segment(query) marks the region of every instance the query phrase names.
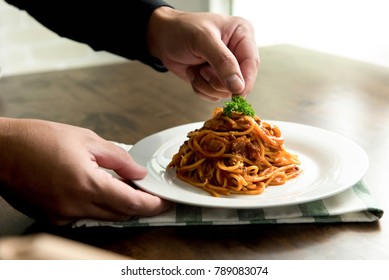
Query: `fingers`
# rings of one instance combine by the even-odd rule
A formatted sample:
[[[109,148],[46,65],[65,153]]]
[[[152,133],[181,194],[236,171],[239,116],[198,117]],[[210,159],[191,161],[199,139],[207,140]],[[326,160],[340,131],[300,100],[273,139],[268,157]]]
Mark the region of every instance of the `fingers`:
[[[98,166],[109,169],[113,170],[120,176],[125,179],[130,179],[128,180],[136,179],[140,179],[144,177],[147,173],[147,169],[139,164],[131,157],[127,151],[111,142],[102,140],[102,145],[100,146],[92,152],[98,165]]]
[[[190,81],[194,92],[201,98],[205,100],[213,102],[217,102],[224,98],[227,98],[231,96],[231,92],[228,91],[220,81],[215,74],[211,74],[211,70],[207,69],[210,66],[201,66],[197,67],[192,67],[187,69],[187,73],[190,78]]]
[[[134,189],[124,182],[112,176],[107,172],[99,167],[102,167],[115,170],[118,175],[125,179],[142,179],[147,173],[147,169],[135,162],[131,156],[125,150],[111,142],[103,140],[103,145],[98,149],[98,153],[95,153],[95,157],[98,167],[94,167],[89,171],[92,179],[91,184],[94,185],[90,203],[85,205],[94,205],[97,209],[84,209],[102,219],[115,220],[124,220],[136,216],[153,216],[165,211],[171,207],[171,203],[158,197],[143,191]]]
[[[259,68],[260,62],[259,53],[257,45],[254,36],[254,31],[251,25],[246,22],[240,25],[236,28],[230,41],[229,45],[232,51],[235,55],[239,63],[240,68],[245,81],[245,89],[240,93],[244,96],[248,96],[246,95],[253,89],[256,79]]]
[[[213,69],[219,80],[224,86],[228,91],[234,94],[238,94],[242,92],[245,87],[245,83],[240,68],[239,64],[235,56],[228,48],[220,38],[213,38],[209,41],[212,42],[205,47],[200,47],[200,53]],[[209,78],[213,78],[210,75]]]
[[[209,66],[211,65],[206,64],[199,66],[199,73],[204,80],[214,89],[221,92],[230,94],[230,92],[224,85],[220,80],[219,78],[212,67]]]
[[[242,96],[247,97],[247,96],[253,89],[256,81],[258,69],[260,63],[259,56],[258,56],[254,59],[248,59],[241,62],[241,67],[243,75],[245,78],[245,82],[246,86],[244,90],[241,93]]]
[[[95,167],[92,171],[92,179],[91,184],[94,188],[86,195],[76,198],[69,205],[69,201],[60,203],[55,211],[47,212],[47,218],[52,224],[59,225],[65,225],[78,220],[87,218],[90,219],[112,221],[124,221],[136,217],[145,217],[157,215],[170,209],[173,205],[173,203],[148,193],[133,188],[122,181],[113,177],[105,171]]]
[[[171,208],[172,203],[159,197],[137,189],[132,188],[127,185],[123,182],[124,186],[117,190],[122,200],[122,204],[116,209],[112,209],[117,211],[123,215],[127,215],[131,217],[136,216],[140,216],[144,217],[149,216],[154,216],[164,212]]]
[[[100,217],[116,220],[124,220],[136,216],[153,216],[166,211],[171,208],[172,203],[152,194],[133,188],[124,182],[112,177],[106,172],[100,169],[96,177],[99,178],[98,184],[100,184],[99,190],[102,192],[92,199],[92,204],[98,207],[102,211],[107,211],[102,217],[103,212],[101,212]]]
[[[207,40],[210,44],[203,44],[204,40],[199,44],[198,49],[200,54],[208,63],[210,67],[202,69],[201,74],[203,79],[214,89],[220,91],[222,86],[224,90],[234,94],[239,94],[246,96],[253,89],[259,67],[259,57],[258,48],[254,36],[254,31],[252,27],[246,20],[236,17],[229,17],[223,28],[220,28],[220,35],[216,32],[205,33],[204,36],[208,36]],[[193,86],[195,88],[202,88],[205,92],[205,86],[201,87],[199,79]]]
[[[235,39],[231,41],[231,48],[237,59],[245,82],[245,87],[241,94],[245,97],[253,89],[258,72],[260,63],[258,47],[253,36],[254,32],[248,31],[249,26],[244,26],[246,27],[237,28],[234,35],[238,38],[242,38],[241,40]]]

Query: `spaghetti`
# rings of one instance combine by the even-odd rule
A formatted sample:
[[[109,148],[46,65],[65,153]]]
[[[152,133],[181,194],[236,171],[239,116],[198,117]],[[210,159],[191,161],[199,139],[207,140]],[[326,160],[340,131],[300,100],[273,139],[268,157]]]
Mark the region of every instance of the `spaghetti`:
[[[181,146],[167,168],[175,168],[177,177],[185,182],[202,189],[216,197],[221,195],[240,194],[252,195],[262,193],[268,185],[282,185],[288,180],[294,178],[301,173],[300,164],[298,157],[288,152],[284,146],[284,140],[278,127],[260,120],[257,116],[251,117],[241,113],[233,112],[228,116],[224,114],[222,108],[216,108],[213,114],[213,118],[205,122],[202,128],[189,132],[188,138]]]

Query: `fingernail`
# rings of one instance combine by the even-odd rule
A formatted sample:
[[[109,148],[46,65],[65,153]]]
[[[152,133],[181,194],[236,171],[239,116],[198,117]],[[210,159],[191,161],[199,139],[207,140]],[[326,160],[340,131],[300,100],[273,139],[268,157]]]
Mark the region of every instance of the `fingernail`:
[[[240,77],[237,74],[233,74],[233,75],[228,78],[227,77],[226,83],[227,81],[228,89],[233,93],[240,93],[244,88],[244,84]]]

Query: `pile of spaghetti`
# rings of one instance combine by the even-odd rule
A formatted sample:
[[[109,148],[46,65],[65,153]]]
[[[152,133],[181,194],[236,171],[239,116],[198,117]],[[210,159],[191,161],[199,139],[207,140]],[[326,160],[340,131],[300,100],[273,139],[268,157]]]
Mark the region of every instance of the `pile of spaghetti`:
[[[227,114],[225,109],[216,108],[213,114],[213,118],[205,122],[202,128],[187,133],[188,139],[181,146],[167,168],[175,168],[177,177],[185,182],[202,189],[217,197],[221,195],[240,194],[261,194],[268,185],[280,185],[301,173],[300,164],[298,157],[288,152],[284,146],[284,140],[278,127],[262,121],[254,114],[250,116],[244,113],[232,111]]]

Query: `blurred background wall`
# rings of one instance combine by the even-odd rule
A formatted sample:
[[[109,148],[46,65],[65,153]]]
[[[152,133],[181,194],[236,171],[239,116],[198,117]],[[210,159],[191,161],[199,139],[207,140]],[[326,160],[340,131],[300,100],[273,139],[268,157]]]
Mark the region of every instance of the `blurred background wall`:
[[[250,20],[255,26],[257,42],[259,46],[264,46],[278,44],[290,44],[342,56],[383,66],[389,67],[389,1],[384,0],[258,0],[232,0],[232,14],[243,16]]]

